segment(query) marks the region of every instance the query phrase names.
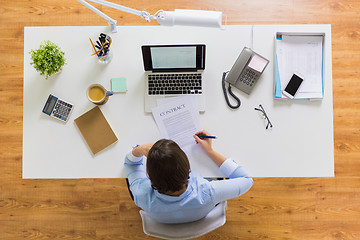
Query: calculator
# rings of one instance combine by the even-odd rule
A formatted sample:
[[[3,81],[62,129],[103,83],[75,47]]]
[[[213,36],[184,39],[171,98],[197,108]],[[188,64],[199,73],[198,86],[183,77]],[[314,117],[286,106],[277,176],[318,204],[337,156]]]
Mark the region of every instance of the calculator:
[[[46,102],[42,112],[63,122],[67,122],[68,119],[73,109],[73,105],[68,102],[65,101],[54,96],[55,95],[50,94]]]

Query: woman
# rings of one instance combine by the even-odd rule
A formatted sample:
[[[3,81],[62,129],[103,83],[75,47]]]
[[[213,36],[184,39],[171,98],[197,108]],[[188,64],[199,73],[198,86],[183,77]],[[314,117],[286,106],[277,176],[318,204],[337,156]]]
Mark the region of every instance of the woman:
[[[208,181],[199,174],[190,170],[190,165],[187,156],[174,141],[164,139],[160,140],[153,144],[145,144],[134,147],[132,151],[127,154],[124,164],[130,186],[130,190],[134,197],[134,201],[136,205],[144,210],[153,220],[164,223],[182,223],[195,221],[204,217],[219,203],[226,200],[240,196],[249,190],[253,183],[252,179],[243,168],[230,158],[226,158],[212,149],[212,140],[208,138],[200,138],[196,135],[211,135],[206,131],[200,131],[194,135],[196,143],[200,145],[206,154],[218,165],[220,169],[229,179],[225,180]],[[146,167],[143,163],[146,158]]]

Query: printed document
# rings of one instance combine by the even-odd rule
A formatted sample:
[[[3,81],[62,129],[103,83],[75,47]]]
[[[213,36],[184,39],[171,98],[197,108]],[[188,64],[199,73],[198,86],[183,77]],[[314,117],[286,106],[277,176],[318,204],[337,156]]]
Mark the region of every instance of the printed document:
[[[281,91],[285,88],[287,84],[294,72],[298,72],[305,78],[298,91],[296,98],[317,97],[322,97],[323,86],[322,77],[323,47],[323,36],[303,36],[299,35],[291,36],[283,35],[282,40],[277,40],[277,46],[276,50],[281,86]]]
[[[176,142],[188,156],[190,156],[199,151],[200,146],[197,145],[193,136],[198,131],[202,130],[199,119],[199,113],[197,105],[197,99],[192,96],[179,96],[181,97],[167,98],[161,100],[163,101],[158,101],[158,106],[152,110],[153,115],[159,130],[162,138],[170,139]]]

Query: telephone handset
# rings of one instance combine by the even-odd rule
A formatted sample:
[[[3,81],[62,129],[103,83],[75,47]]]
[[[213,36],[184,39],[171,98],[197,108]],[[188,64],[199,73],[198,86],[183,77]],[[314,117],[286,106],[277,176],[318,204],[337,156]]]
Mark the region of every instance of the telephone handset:
[[[222,84],[223,89],[225,98],[229,107],[233,108],[237,108],[241,105],[241,101],[234,94],[231,90],[231,85],[246,93],[246,94],[250,94],[261,74],[262,74],[269,62],[270,61],[256,53],[250,48],[245,47],[242,51],[228,74],[225,72],[223,73]],[[225,81],[229,83],[228,90],[231,96],[235,98],[237,105],[234,106],[230,104],[226,91],[225,85]]]

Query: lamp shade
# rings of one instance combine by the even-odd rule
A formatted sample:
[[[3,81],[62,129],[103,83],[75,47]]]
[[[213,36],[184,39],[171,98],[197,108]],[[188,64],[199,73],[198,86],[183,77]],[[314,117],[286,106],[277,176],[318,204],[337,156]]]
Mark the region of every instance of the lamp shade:
[[[223,16],[222,12],[215,11],[193,10],[175,9],[175,11],[161,11],[157,16],[157,20],[160,25],[168,26],[179,25],[193,26],[212,27],[222,28],[222,18]]]

